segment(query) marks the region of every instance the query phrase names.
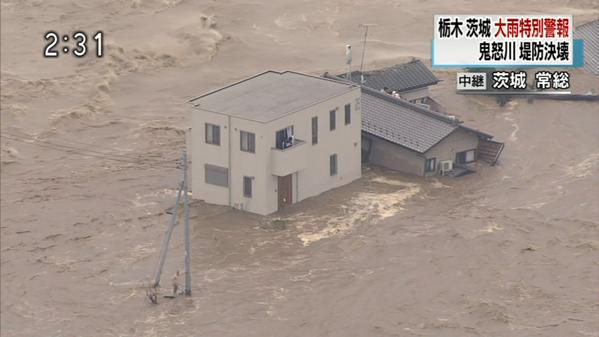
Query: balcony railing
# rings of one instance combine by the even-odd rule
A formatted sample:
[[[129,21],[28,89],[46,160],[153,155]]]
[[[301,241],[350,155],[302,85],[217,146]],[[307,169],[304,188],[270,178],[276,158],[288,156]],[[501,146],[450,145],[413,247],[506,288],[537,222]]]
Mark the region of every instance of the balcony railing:
[[[304,141],[297,139],[296,138],[291,146],[284,149],[272,148],[271,151],[271,167],[273,175],[281,176],[285,176],[303,169],[307,167],[308,153],[308,147]]]

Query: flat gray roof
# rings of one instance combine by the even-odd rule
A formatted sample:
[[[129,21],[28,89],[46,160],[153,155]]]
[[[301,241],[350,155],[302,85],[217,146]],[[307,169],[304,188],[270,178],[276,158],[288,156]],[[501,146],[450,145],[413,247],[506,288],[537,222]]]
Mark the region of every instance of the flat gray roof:
[[[289,71],[281,72],[267,71],[203,95],[189,101],[195,108],[254,121],[266,123],[315,104],[346,93],[358,87],[357,85],[335,80]]]

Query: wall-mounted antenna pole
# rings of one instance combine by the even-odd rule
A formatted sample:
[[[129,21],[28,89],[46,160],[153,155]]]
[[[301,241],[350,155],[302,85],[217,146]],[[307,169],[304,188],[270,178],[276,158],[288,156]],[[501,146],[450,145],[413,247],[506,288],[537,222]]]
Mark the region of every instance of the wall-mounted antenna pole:
[[[346,79],[351,82],[351,68],[352,56],[351,45],[346,45],[346,64],[348,65],[347,76],[346,74]]]
[[[364,57],[365,59],[366,44],[369,27],[369,26],[373,26],[376,24],[360,24],[361,27],[365,27],[365,29],[363,41],[363,45],[361,59],[360,70],[361,80],[361,84],[363,84],[365,80],[364,81],[363,71]]]

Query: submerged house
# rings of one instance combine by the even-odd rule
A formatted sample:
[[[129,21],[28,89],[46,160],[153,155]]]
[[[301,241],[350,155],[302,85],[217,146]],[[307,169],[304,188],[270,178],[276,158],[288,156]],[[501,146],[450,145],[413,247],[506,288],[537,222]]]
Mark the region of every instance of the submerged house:
[[[216,204],[226,205],[264,215],[277,211],[288,205],[354,181],[361,176],[361,130],[360,87],[354,84],[290,71],[281,72],[267,71],[193,99],[189,102],[192,106],[191,155],[193,162],[191,169],[193,198]]]
[[[420,60],[416,59],[410,62],[396,65],[386,68],[363,72],[355,71],[351,73],[351,80],[355,83],[360,83],[364,86],[379,91],[384,91],[390,94],[398,96],[403,99],[413,103],[422,104],[434,110],[438,111],[442,110],[441,105],[436,102],[430,95],[429,87],[436,84],[440,81]],[[346,74],[337,75],[338,78],[346,79]]]
[[[495,164],[503,148],[503,144],[492,140],[493,136],[465,126],[456,119],[421,106],[366,87],[362,87],[362,142],[363,160],[391,169],[421,176],[425,176],[437,174],[451,174],[459,170],[465,170],[469,164],[481,159],[491,164]]]

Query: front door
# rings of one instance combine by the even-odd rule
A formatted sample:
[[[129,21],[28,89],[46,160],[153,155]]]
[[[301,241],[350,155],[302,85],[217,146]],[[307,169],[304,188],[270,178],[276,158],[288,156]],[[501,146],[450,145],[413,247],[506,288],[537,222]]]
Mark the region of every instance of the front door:
[[[288,205],[292,203],[292,174],[282,177],[278,177],[278,209],[280,210]]]

